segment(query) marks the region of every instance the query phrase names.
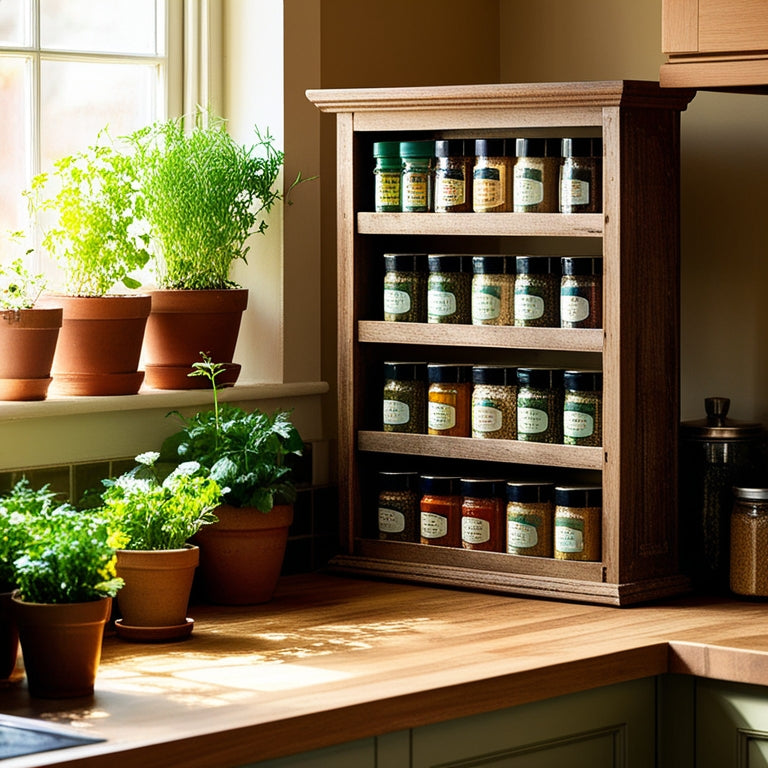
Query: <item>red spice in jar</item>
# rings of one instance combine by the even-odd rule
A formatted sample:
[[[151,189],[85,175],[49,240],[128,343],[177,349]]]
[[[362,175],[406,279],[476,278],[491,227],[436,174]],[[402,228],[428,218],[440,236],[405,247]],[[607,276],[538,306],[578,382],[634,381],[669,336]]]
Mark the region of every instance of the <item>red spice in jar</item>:
[[[461,516],[462,502],[459,477],[421,476],[421,486],[422,495],[420,502],[420,540],[422,544],[453,547],[459,547],[461,540]]]
[[[502,552],[504,547],[504,522],[506,502],[505,497],[505,481],[498,479],[461,479],[462,497],[461,544],[464,549]]]

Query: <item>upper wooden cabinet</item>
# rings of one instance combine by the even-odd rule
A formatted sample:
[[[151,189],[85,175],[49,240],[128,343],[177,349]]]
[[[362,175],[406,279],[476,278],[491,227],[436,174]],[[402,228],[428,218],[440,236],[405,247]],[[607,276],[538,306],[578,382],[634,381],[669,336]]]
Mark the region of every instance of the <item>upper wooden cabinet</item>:
[[[768,0],[663,0],[662,27],[662,48],[669,61],[661,67],[660,76],[661,85],[666,87],[733,88],[768,86]]]

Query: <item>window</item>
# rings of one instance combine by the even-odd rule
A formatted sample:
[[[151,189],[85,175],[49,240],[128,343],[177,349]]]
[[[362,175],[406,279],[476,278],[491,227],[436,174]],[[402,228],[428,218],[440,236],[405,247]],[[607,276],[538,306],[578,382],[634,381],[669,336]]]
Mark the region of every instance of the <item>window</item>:
[[[179,112],[180,90],[172,86],[179,78],[181,0],[0,0],[0,175],[0,242],[9,249],[7,232],[27,228],[27,208],[20,192],[27,187],[33,175],[51,166],[53,160],[91,144],[106,125],[113,136],[120,136],[155,120]]]

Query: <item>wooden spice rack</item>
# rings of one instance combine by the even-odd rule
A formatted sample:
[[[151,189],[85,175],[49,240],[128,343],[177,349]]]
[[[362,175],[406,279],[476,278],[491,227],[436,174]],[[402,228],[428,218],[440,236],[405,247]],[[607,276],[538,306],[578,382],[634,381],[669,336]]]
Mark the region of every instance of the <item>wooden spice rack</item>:
[[[624,605],[685,591],[689,581],[679,573],[677,551],[677,429],[679,415],[679,117],[695,92],[664,88],[650,82],[608,82],[308,91],[308,98],[322,110],[337,115],[338,220],[338,270],[339,464],[343,549],[331,567],[349,573],[500,592]],[[471,213],[373,213],[373,141],[517,136],[599,136],[603,138],[603,214]],[[376,471],[397,469],[469,476],[550,477],[556,482],[601,482],[603,489],[602,561],[576,562],[376,540]],[[603,369],[603,446],[598,448],[509,441],[386,433],[381,430],[382,364],[386,360],[523,364]],[[385,252],[603,255],[604,329],[555,329],[392,323],[382,322],[383,258]]]

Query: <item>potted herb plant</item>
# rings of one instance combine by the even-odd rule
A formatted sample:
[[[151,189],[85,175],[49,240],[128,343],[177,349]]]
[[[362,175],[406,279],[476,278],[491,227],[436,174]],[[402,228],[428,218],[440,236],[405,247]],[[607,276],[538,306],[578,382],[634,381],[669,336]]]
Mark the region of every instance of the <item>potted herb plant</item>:
[[[200,531],[194,539],[200,548],[200,574],[204,591],[210,601],[222,604],[255,604],[270,600],[280,574],[297,491],[285,458],[302,453],[303,442],[287,411],[278,411],[270,415],[258,410],[249,411],[227,404],[219,403],[216,381],[224,366],[205,358],[194,364],[194,375],[209,380],[213,390],[213,410],[196,413],[183,421],[182,429],[165,440],[160,453],[161,460],[169,462],[194,461],[204,466],[225,490],[222,503],[215,511],[218,522]]]
[[[106,487],[101,496],[103,513],[125,537],[125,544],[117,553],[117,573],[124,579],[125,585],[118,598],[118,606],[122,617],[115,624],[118,635],[128,640],[149,641],[183,639],[191,633],[194,622],[186,616],[194,573],[199,560],[199,548],[187,541],[204,526],[216,522],[213,510],[221,501],[222,489],[197,462],[183,462],[163,479],[156,465],[159,453],[147,452],[136,457],[137,467],[113,480],[104,481]]]
[[[151,305],[151,296],[129,292],[141,287],[134,273],[144,267],[150,258],[148,234],[142,230],[143,206],[133,154],[113,144],[102,131],[101,142],[57,161],[52,172],[37,175],[25,195],[44,230],[42,244],[65,270],[64,294],[50,299],[63,306],[63,324],[53,363],[54,392],[76,395],[113,395],[136,394],[145,376],[138,368],[144,332]],[[47,226],[50,215],[54,220]]]
[[[232,263],[247,260],[249,235],[267,230],[264,216],[284,194],[275,187],[285,154],[274,147],[272,135],[255,130],[255,144],[243,147],[229,135],[224,120],[200,111],[187,119],[174,119],[139,130],[129,137],[135,148],[149,229],[157,249],[156,268],[158,290],[152,292],[152,309],[145,338],[146,384],[158,389],[193,388],[196,380],[187,377],[202,350],[224,366],[221,383],[234,384],[241,367],[232,362],[242,314],[247,305],[248,291],[237,286],[231,279]],[[301,181],[300,173],[289,189]]]
[[[40,494],[26,488],[14,500],[14,513],[21,516],[26,537],[13,565],[13,577],[18,587],[12,598],[13,614],[17,623],[30,695],[44,698],[66,698],[91,694],[100,660],[104,627],[110,615],[112,599],[123,583],[114,573],[116,535],[104,519],[94,514],[77,510],[67,504],[51,506],[51,497],[45,488]]]
[[[46,284],[44,275],[33,273],[25,267],[22,259],[18,258],[6,267],[0,264],[0,400],[41,400],[46,398],[51,379],[50,372],[60,328],[62,324],[62,307],[41,308],[35,306]]]

